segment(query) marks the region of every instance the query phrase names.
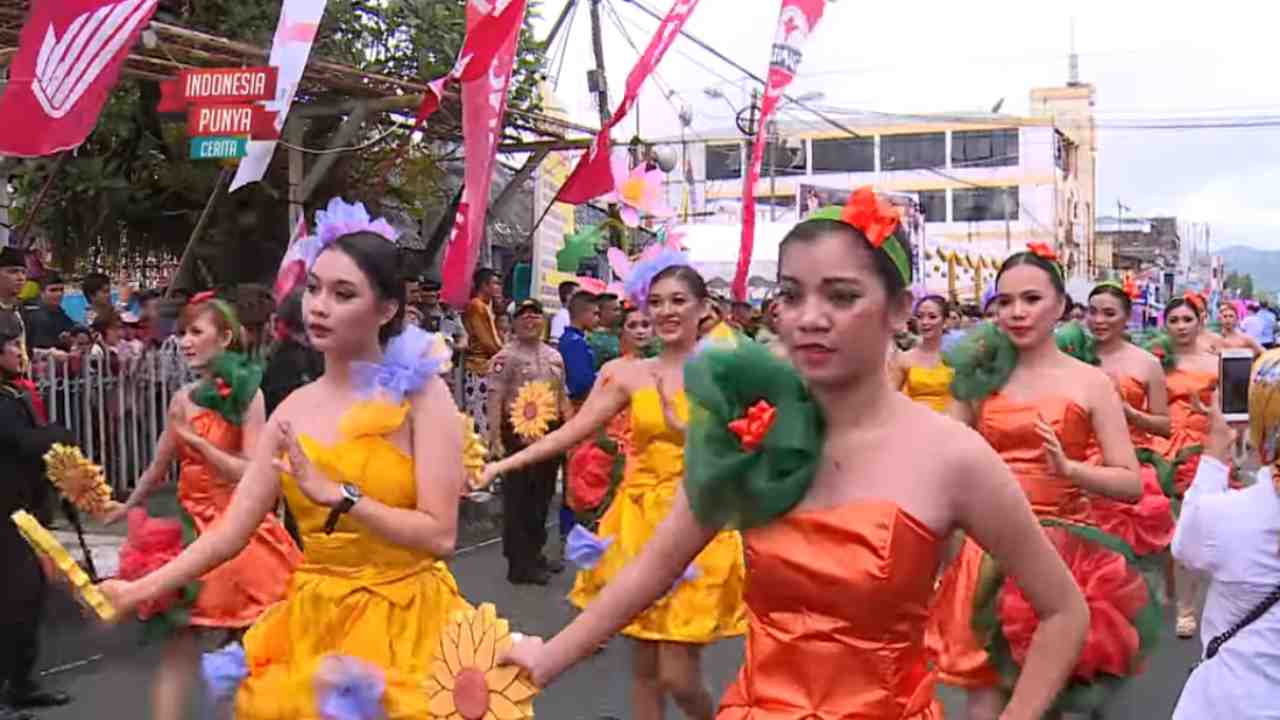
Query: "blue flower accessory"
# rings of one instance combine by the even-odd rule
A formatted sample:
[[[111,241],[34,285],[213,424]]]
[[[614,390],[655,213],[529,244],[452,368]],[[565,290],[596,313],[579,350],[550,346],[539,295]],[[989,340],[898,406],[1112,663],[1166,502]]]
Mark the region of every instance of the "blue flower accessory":
[[[429,379],[441,371],[448,359],[440,354],[440,348],[445,345],[438,335],[427,332],[415,326],[409,326],[388,343],[381,362],[357,362],[352,364],[354,386],[359,393],[367,397],[379,392],[385,393],[396,404],[402,403],[405,397],[421,389]]]
[[[386,680],[380,669],[360,659],[342,655],[330,655],[322,660],[316,671],[314,678],[318,715],[325,720],[381,720],[384,716],[382,701]]]
[[[607,549],[614,542],[613,538],[603,539],[588,530],[580,525],[575,525],[570,532],[566,540],[565,555],[576,566],[583,570],[590,570],[596,567]]]
[[[633,267],[631,273],[626,279],[624,285],[624,290],[628,299],[642,309],[647,309],[647,301],[651,286],[655,277],[667,269],[677,266],[690,266],[689,256],[683,252],[668,248],[664,248],[652,257],[642,260]]]
[[[216,651],[205,653],[201,660],[201,672],[206,685],[208,697],[216,706],[229,701],[235,696],[241,682],[248,676],[248,670],[244,649],[240,643],[232,643]]]

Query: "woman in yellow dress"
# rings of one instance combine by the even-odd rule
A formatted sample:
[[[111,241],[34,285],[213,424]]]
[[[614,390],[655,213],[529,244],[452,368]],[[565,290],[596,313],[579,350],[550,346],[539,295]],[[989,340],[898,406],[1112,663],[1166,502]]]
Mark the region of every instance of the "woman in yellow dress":
[[[705,284],[683,254],[668,250],[636,266],[627,282],[628,296],[649,311],[663,349],[655,359],[620,358],[605,365],[585,404],[572,419],[531,446],[486,468],[486,479],[566,452],[628,408],[630,413],[630,440],[623,481],[599,523],[599,535],[607,546],[596,563],[580,572],[569,600],[579,607],[586,607],[648,543],[658,525],[671,511],[684,470],[684,424],[689,410],[683,388],[683,370],[697,343],[699,321],[708,313],[709,299]],[[662,717],[665,697],[670,697],[688,718],[706,720],[714,714],[714,702],[703,681],[699,664],[704,645],[746,632],[743,599],[743,553],[740,535],[732,531],[716,534],[686,568],[680,582],[620,631],[635,640],[632,663],[632,716],[637,720],[656,720]]]
[[[725,526],[742,527],[750,560],[747,598],[751,626],[742,672],[720,702],[717,720],[809,720],[815,718],[938,720],[943,716],[923,639],[934,575],[945,539],[955,529],[971,532],[1023,583],[1043,621],[1004,720],[1038,719],[1063,680],[1081,644],[1088,611],[1065,569],[1039,529],[1007,468],[976,434],[902,396],[887,380],[884,353],[909,313],[910,250],[899,236],[868,238],[869,231],[896,227],[896,213],[886,206],[865,231],[823,211],[794,227],[780,247],[780,318],[791,366],[755,343],[741,341],[730,351],[714,345],[691,361],[684,376],[693,407],[688,433],[686,478],[670,512],[644,549],[569,626],[545,644],[534,637],[519,642],[505,659],[529,670],[535,683],[545,686],[660,597]]]
[[[284,600],[267,610],[245,635],[242,651],[234,646],[205,658],[206,679],[225,692],[238,720],[319,720],[333,690],[345,683],[375,690],[365,699],[390,720],[421,718],[427,715],[428,697],[423,688],[450,612],[467,607],[443,561],[455,551],[458,504],[464,482],[462,429],[452,397],[437,373],[436,338],[414,328],[400,331],[405,301],[393,231],[384,221],[371,222],[363,208],[334,201],[317,216],[317,232],[303,258],[307,270],[303,313],[312,344],[325,355],[325,375],[291,394],[270,417],[262,439],[223,517],[170,563],[134,582],[108,581],[101,587],[120,611],[173,592],[235,557],[283,494],[303,535],[304,557],[291,578]],[[351,681],[353,667],[370,682]]]
[[[890,362],[889,377],[892,386],[898,388],[913,400],[940,412],[946,412],[951,402],[950,386],[955,372],[942,361],[942,342],[950,309],[947,301],[939,295],[929,295],[916,302],[914,314],[920,334],[920,344],[906,352],[894,355]]]

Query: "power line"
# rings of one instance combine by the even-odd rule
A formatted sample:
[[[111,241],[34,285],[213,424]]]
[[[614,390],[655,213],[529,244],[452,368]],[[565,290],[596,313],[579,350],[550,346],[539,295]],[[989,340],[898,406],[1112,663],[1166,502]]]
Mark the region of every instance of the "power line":
[[[643,52],[622,23],[621,19],[612,3],[607,2],[603,4],[612,21],[639,58],[643,57]],[[671,98],[675,93],[665,81],[655,68],[653,72],[654,81],[663,97],[679,117],[680,109]]]

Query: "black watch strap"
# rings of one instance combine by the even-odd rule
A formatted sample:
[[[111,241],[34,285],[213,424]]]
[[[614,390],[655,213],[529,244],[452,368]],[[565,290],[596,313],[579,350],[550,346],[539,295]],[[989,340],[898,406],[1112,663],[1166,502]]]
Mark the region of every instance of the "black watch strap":
[[[338,504],[332,508],[327,518],[323,529],[326,535],[333,533],[341,517],[352,509],[356,501],[349,497],[344,497]]]

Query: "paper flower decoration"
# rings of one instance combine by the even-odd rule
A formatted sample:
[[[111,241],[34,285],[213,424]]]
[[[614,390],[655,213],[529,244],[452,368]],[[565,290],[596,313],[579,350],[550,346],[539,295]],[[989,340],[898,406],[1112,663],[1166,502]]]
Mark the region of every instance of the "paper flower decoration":
[[[86,458],[78,447],[55,443],[44,456],[47,477],[57,488],[62,496],[79,510],[95,517],[101,517],[119,505],[112,500],[111,491],[105,480],[103,469]]]
[[[880,248],[901,222],[901,212],[894,206],[877,195],[870,187],[864,186],[854,191],[841,212],[841,220],[849,225],[862,231],[871,245]]]
[[[11,514],[11,519],[23,537],[36,552],[52,560],[53,564],[67,579],[79,598],[104,620],[109,621],[115,618],[116,612],[106,597],[92,581],[86,572],[80,567],[61,543],[31,515],[25,511],[20,510]]]
[[[583,570],[590,570],[596,567],[607,549],[613,542],[614,538],[601,538],[580,525],[575,525],[571,530],[565,541],[565,555],[574,565]]]
[[[377,393],[385,393],[394,404],[400,404],[406,396],[420,390],[427,381],[438,374],[445,359],[440,350],[443,339],[437,334],[429,333],[414,325],[406,328],[388,342],[380,362],[356,362],[352,364],[353,384],[359,393],[367,398]]]
[[[204,654],[201,659],[201,671],[206,687],[209,700],[216,705],[231,701],[238,689],[240,684],[248,674],[244,648],[237,641],[215,651]]]
[[[776,409],[765,400],[759,400],[749,408],[743,417],[731,421],[728,425],[729,430],[739,438],[744,451],[749,453],[757,450],[773,425],[776,418]]]
[[[340,655],[330,655],[322,660],[314,675],[318,715],[325,720],[380,720],[384,717],[382,702],[386,681],[381,669],[358,658]]]
[[[616,190],[602,197],[605,202],[618,203],[620,207],[620,216],[624,224],[629,227],[638,227],[642,214],[662,218],[674,216],[674,210],[667,205],[663,195],[663,172],[656,168],[651,170],[643,163],[634,168],[628,168],[629,162],[625,153],[615,153],[611,159],[611,167]]]
[[[508,621],[498,618],[493,604],[483,604],[478,608],[455,613],[443,632],[439,655],[423,687],[429,699],[428,717],[435,720],[523,720],[534,717],[532,700],[538,691],[517,666],[497,666],[497,660],[514,645]]]
[[[225,351],[218,354],[210,364],[211,376],[198,384],[191,392],[190,398],[198,406],[213,410],[233,424],[239,425],[257,393],[265,369],[263,364],[241,353]]]
[[[464,444],[463,449],[463,465],[466,471],[467,484],[473,490],[483,490],[482,477],[488,450],[478,434],[476,429],[474,420],[466,413],[459,411],[458,415],[463,427]]]
[[[1043,259],[1054,263],[1058,262],[1058,257],[1055,251],[1046,244],[1037,242],[1027,243],[1027,251]]]
[[[944,363],[956,371],[951,387],[951,393],[957,399],[967,402],[984,399],[1004,386],[1012,373],[1017,361],[1018,353],[1011,340],[994,323],[983,322],[968,331],[958,343],[943,355]]]
[[[516,433],[523,439],[530,442],[536,441],[546,434],[550,426],[558,417],[556,395],[547,381],[530,381],[521,386],[510,408],[510,419]]]
[[[575,233],[565,236],[565,243],[563,248],[557,252],[557,269],[562,272],[576,273],[584,259],[596,255],[605,239],[604,228],[598,224],[582,228]]]
[[[167,518],[151,518],[143,508],[135,508],[128,514],[128,535],[119,552],[118,577],[125,580],[137,580],[161,567],[179,555],[183,548],[183,529],[179,520]],[[145,601],[138,606],[138,618],[145,621],[163,615],[179,604],[182,596],[178,590],[165,596]]]

